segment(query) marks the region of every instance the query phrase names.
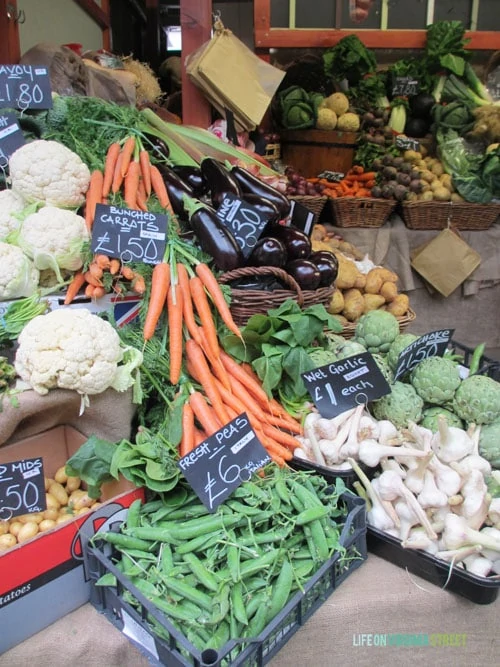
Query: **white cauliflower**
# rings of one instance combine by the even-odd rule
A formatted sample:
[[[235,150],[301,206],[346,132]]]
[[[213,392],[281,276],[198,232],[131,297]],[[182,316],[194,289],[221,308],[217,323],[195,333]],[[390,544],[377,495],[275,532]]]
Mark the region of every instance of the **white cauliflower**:
[[[14,364],[19,377],[30,385],[37,393],[44,395],[52,388],[62,388],[76,391],[84,396],[101,393],[110,387],[122,392],[134,384],[132,373],[142,362],[142,355],[139,350],[123,347],[117,332],[109,322],[83,308],[61,308],[36,317],[29,322],[20,333]],[[118,364],[128,356],[129,360],[124,366]]]
[[[38,211],[27,216],[21,225],[13,240],[34,262],[35,266],[40,270],[51,269],[56,273],[58,280],[62,281],[60,269],[66,269],[70,271],[77,271],[83,264],[82,249],[84,244],[90,237],[84,218],[71,211],[51,206],[45,206]]]
[[[0,299],[6,300],[30,296],[35,292],[38,286],[39,276],[39,272],[34,266],[32,262],[23,252],[19,247],[4,242],[0,242]]]
[[[13,214],[20,213],[26,205],[23,198],[17,193],[9,189],[0,190],[0,241],[5,240],[9,233],[20,227],[20,220],[16,218]]]
[[[12,189],[20,194],[27,202],[41,202],[51,205],[66,208],[76,208],[83,204],[90,180],[90,170],[77,154],[58,142],[40,139],[27,143],[16,150],[9,159],[9,170]]]

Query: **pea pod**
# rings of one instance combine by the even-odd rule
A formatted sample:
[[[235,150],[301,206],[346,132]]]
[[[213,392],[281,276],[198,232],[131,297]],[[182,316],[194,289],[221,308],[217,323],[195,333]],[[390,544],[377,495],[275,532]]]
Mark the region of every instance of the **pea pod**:
[[[230,597],[231,595],[231,608],[232,612],[238,621],[244,625],[248,625],[248,619],[243,600],[243,590],[241,582],[236,582],[231,588]]]
[[[220,530],[224,528],[228,529],[233,527],[242,521],[240,516],[230,516],[216,515],[205,518],[192,520],[184,523],[178,527],[171,530],[172,538],[180,540],[188,540],[198,536],[198,535],[212,533]]]
[[[134,528],[139,526],[140,517],[142,504],[142,499],[138,498],[131,503],[128,509],[126,520],[126,524],[127,528]]]
[[[173,577],[164,577],[164,582],[168,589],[169,589],[181,596],[193,602],[201,607],[210,611],[212,610],[213,604],[212,598],[208,595],[189,585],[178,579],[174,579]]]
[[[318,558],[321,562],[325,562],[329,559],[330,552],[324,530],[319,520],[314,520],[308,524],[311,532],[311,538],[315,546]]]
[[[268,567],[276,561],[280,553],[280,549],[273,549],[257,559],[251,559],[240,564],[240,577],[243,579],[256,573]]]
[[[267,622],[269,622],[282,610],[289,598],[294,578],[293,568],[289,560],[285,559],[282,564],[280,572],[272,589],[271,599],[267,615]]]
[[[193,553],[188,553],[183,555],[183,559],[188,565],[190,569],[200,584],[201,584],[213,592],[217,592],[219,588],[219,584],[214,574],[205,567],[200,559]]]
[[[98,533],[94,536],[94,540],[100,538],[113,545],[120,550],[136,549],[142,551],[150,551],[154,549],[154,545],[152,543],[145,540],[115,532],[110,531],[105,533]]]
[[[329,508],[322,505],[308,508],[299,513],[295,519],[295,525],[301,526],[326,517],[329,513]]]
[[[192,609],[186,610],[183,608],[181,604],[173,604],[168,602],[161,597],[151,597],[151,602],[169,617],[182,621],[194,623],[199,615],[192,614]]]
[[[219,594],[212,602],[213,612],[209,623],[216,625],[222,622],[226,617],[230,608],[230,588],[229,584],[224,584]]]

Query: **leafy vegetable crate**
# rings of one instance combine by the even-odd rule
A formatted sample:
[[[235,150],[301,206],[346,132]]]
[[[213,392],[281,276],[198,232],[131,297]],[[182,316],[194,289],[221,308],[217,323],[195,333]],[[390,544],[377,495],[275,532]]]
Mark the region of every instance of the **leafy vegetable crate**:
[[[357,556],[347,566],[339,564],[340,553],[336,552],[305,584],[303,592],[299,591],[292,597],[282,610],[256,638],[245,643],[235,638],[230,640],[218,651],[209,649],[199,652],[140,591],[115,567],[110,558],[111,552],[109,545],[96,547],[87,545],[86,552],[91,579],[95,582],[108,572],[116,577],[117,586],[94,586],[92,590],[91,603],[101,612],[143,652],[153,665],[164,665],[171,667],[211,665],[211,667],[226,667],[230,665],[245,667],[259,667],[267,663],[349,575],[366,560],[366,535],[365,504],[363,500],[347,492],[342,497],[346,503],[348,514],[339,542],[346,548],[346,556]],[[159,637],[146,622],[147,615],[151,615],[161,626],[165,634],[169,637],[168,641]],[[141,606],[141,614],[126,600],[134,597]]]
[[[118,520],[123,520],[126,510],[134,499],[143,497],[144,492],[122,478],[116,482],[104,483],[102,497],[104,503],[97,509],[81,515],[8,550],[0,553],[0,654],[21,642],[87,602],[90,598],[91,588],[88,573],[84,567],[83,550],[85,542],[97,531]],[[52,476],[87,438],[70,426],[59,426],[40,434],[0,447],[0,464],[32,458],[42,457],[45,477]]]

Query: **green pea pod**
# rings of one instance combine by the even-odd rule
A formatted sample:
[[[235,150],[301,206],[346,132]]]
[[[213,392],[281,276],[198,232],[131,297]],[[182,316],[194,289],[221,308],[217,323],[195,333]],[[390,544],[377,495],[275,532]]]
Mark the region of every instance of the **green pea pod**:
[[[193,553],[188,553],[183,555],[183,559],[188,565],[190,569],[200,584],[205,587],[214,592],[217,592],[219,588],[219,584],[214,574],[205,567],[200,559]]]
[[[293,568],[289,560],[285,559],[282,564],[280,572],[272,588],[271,601],[268,610],[266,620],[267,624],[282,610],[289,598],[294,578]]]
[[[257,637],[263,631],[266,626],[268,615],[268,611],[269,599],[267,595],[265,599],[261,604],[250,621],[247,627],[247,631],[245,633],[245,637]]]
[[[159,562],[161,572],[162,572],[168,575],[174,567],[173,555],[171,547],[168,543],[165,542],[160,545],[160,564]]]
[[[134,528],[139,526],[142,503],[142,500],[139,498],[132,502],[128,509],[126,520],[126,528]]]
[[[213,606],[212,597],[178,579],[171,577],[164,577],[163,581],[167,587],[169,589],[181,596],[195,603],[204,609],[211,611]]]
[[[329,508],[322,505],[318,506],[310,507],[300,512],[295,519],[295,525],[301,526],[318,520],[326,517],[329,513]]]
[[[124,551],[131,549],[136,549],[142,551],[150,551],[154,549],[154,545],[152,543],[145,540],[122,534],[110,531],[105,533],[98,533],[94,536],[93,540],[100,538],[113,545],[119,550]]]
[[[280,554],[280,549],[273,549],[258,558],[251,559],[240,564],[240,575],[241,579],[245,579],[247,577],[257,573],[273,564]]]
[[[240,580],[240,555],[238,546],[234,544],[229,544],[227,547],[227,563],[231,579],[235,583]]]
[[[318,558],[321,562],[325,562],[329,559],[330,552],[324,530],[322,525],[319,520],[314,520],[308,524],[310,528],[311,534],[311,538],[314,543],[316,550]]]
[[[228,614],[230,607],[230,588],[229,584],[224,584],[218,596],[213,599],[213,611],[212,616],[210,622],[215,625],[219,624],[225,619]]]
[[[174,619],[195,623],[199,614],[195,616],[192,612],[192,609],[187,610],[183,608],[181,604],[172,604],[160,597],[154,597],[150,601],[168,616]]]
[[[243,600],[243,590],[241,582],[236,582],[231,588],[230,596],[231,600],[231,607],[232,613],[237,620],[244,625],[248,625],[248,619]]]
[[[207,648],[212,648],[218,650],[228,642],[230,638],[230,627],[228,622],[222,621],[218,626],[215,631],[212,635],[206,647]]]
[[[477,373],[479,369],[481,360],[483,356],[485,348],[485,343],[481,343],[475,348],[471,357],[469,368],[469,374],[473,375]]]

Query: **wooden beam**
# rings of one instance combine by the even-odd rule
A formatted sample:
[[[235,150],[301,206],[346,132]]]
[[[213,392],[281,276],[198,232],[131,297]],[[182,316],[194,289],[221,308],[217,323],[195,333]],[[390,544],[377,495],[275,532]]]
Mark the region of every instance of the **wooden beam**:
[[[207,128],[211,123],[211,106],[201,91],[191,83],[187,75],[185,64],[186,57],[211,38],[212,24],[212,0],[180,0],[180,15],[182,39],[182,49],[181,53],[182,67],[182,123]]]
[[[7,4],[5,0],[1,0],[0,3],[0,63],[17,64],[21,58],[20,45],[18,29],[18,25],[15,20],[17,13],[17,7],[16,0],[10,0]]]
[[[110,25],[109,6],[107,12],[102,8],[93,0],[74,0],[102,29],[109,29]]]

